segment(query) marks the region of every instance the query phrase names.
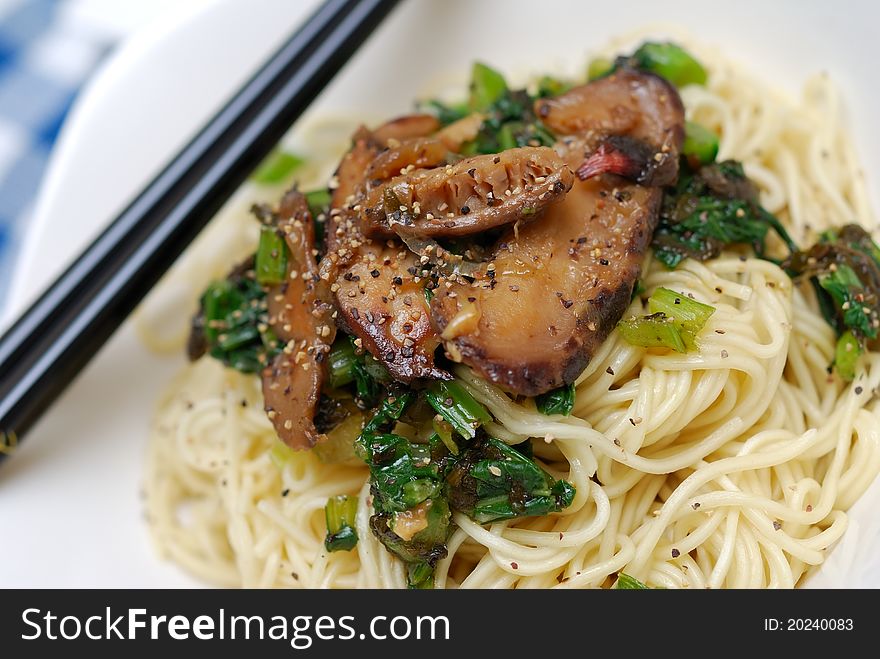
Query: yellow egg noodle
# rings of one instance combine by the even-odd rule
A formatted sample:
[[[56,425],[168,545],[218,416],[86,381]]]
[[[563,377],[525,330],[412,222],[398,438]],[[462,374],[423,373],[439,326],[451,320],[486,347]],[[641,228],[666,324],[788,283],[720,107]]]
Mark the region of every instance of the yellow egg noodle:
[[[674,588],[795,587],[823,558],[848,527],[846,511],[880,472],[880,403],[873,397],[880,380],[880,354],[865,352],[851,384],[826,370],[834,357],[836,335],[820,315],[811,289],[796,286],[780,268],[767,261],[729,251],[703,264],[689,259],[672,272],[650,258],[642,279],[648,293],[661,285],[715,306],[696,353],[659,355],[628,344],[613,332],[578,380],[573,414],[569,417],[540,415],[530,400],[519,404],[460,365],[455,373],[496,419],[486,431],[511,445],[532,437],[536,455],[555,477],[568,479],[578,492],[570,508],[550,516],[477,524],[461,513],[434,578],[437,588],[608,587],[621,571],[654,586]],[[160,400],[151,434],[145,480],[147,518],[159,551],[205,582],[225,586],[266,587],[406,587],[406,569],[370,533],[368,468],[325,464],[312,452],[298,452],[279,469],[269,455],[278,440],[263,410],[259,380],[205,358],[184,368]],[[681,89],[688,116],[722,135],[719,159],[737,158],[761,189],[763,206],[780,218],[800,245],[810,245],[823,229],[852,222],[874,230],[861,171],[844,130],[839,98],[826,74],[810,79],[800,100],[790,100],[699,45],[688,45],[710,72],[708,85]],[[148,301],[137,320],[153,346],[182,350],[186,326],[169,336],[156,335],[171,314],[187,317],[204,285],[254,248],[257,227],[245,215],[246,193],[163,284],[165,304]],[[326,552],[324,507],[328,497],[345,493],[359,496],[358,543],[353,552]],[[325,179],[345,145],[350,122],[319,144],[327,160],[309,176],[317,182]],[[625,317],[645,312],[637,298]]]

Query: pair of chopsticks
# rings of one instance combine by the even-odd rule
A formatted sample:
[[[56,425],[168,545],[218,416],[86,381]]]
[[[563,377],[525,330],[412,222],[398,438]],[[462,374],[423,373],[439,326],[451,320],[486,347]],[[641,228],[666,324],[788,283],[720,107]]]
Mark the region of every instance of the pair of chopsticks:
[[[102,346],[190,242],[398,2],[398,0],[327,0],[290,38],[267,63],[13,325],[0,339],[0,457],[1,461]]]

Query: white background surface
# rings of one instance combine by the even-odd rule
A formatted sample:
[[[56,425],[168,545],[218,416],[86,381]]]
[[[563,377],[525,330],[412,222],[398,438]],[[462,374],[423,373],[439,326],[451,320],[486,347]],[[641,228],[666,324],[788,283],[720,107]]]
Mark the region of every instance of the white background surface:
[[[877,177],[880,173],[880,91],[876,90],[874,52],[880,11],[871,0],[841,2],[741,0],[737,2],[693,1],[591,3],[575,1],[409,0],[379,30],[321,98],[312,111],[342,110],[389,114],[407,111],[421,81],[443,73],[465,71],[474,58],[511,70],[581,71],[590,49],[639,26],[665,21],[683,28],[793,94],[813,71],[830,70],[841,87],[877,208]],[[12,287],[12,310],[23,308],[188,138],[316,2],[279,0],[215,0],[188,4],[186,11],[165,15],[121,49],[77,105],[61,138]],[[0,468],[0,527],[5,535],[0,586],[181,586],[195,583],[172,565],[159,562],[152,550],[137,498],[151,408],[162,386],[182,362],[182,357],[161,360],[144,351],[126,324],[32,432],[18,454]],[[880,524],[861,524],[828,574],[836,585],[880,585],[877,557],[880,553]],[[880,517],[872,512],[865,502],[865,521]],[[873,501],[880,500],[880,487],[875,483]]]

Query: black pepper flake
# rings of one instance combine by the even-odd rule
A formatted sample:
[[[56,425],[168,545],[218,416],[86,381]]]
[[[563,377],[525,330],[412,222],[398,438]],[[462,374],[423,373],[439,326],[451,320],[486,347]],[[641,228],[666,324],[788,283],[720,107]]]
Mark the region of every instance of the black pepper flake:
[[[573,301],[572,300],[568,300],[562,299],[561,301],[563,306],[567,309],[571,307],[573,305]]]
[[[475,302],[476,298],[472,296],[470,296],[467,298],[468,302],[472,302],[471,303]]]
[[[465,205],[461,207],[460,211],[462,215],[466,215],[470,213],[470,209],[469,206]]]
[[[782,526],[780,522],[776,521],[774,521],[773,524],[774,530],[780,530]]]
[[[410,266],[407,270],[408,273],[413,276],[416,276],[418,272],[418,268],[414,266]]]
[[[391,362],[393,362],[395,358],[395,353],[390,350],[386,352],[385,357],[386,361]]]
[[[697,510],[702,505],[698,502],[694,502],[696,503],[692,504],[692,508],[695,510]]]
[[[399,276],[395,276],[392,280],[393,284],[399,286],[403,284],[403,279],[398,275]]]
[[[600,265],[604,266],[608,266],[610,262],[609,261],[608,259],[602,258],[599,260]]]
[[[472,178],[475,178],[475,174],[476,168],[471,168],[467,170],[467,174]]]
[[[677,558],[680,556],[680,552],[678,549],[674,548],[671,550],[671,554],[673,558]]]
[[[497,156],[493,159],[493,164],[497,164],[500,163],[500,158],[501,157]]]
[[[373,278],[378,278],[380,275],[380,273],[378,269],[375,269],[371,271],[370,274]]]
[[[356,320],[359,320],[360,316],[360,314],[358,308],[354,307],[351,308],[351,313],[352,317]]]
[[[290,490],[288,487],[281,492],[281,496],[283,497],[287,497],[290,491]]]
[[[856,386],[858,387],[855,387],[854,391],[856,395],[860,395],[863,391],[863,388],[860,386]]]
[[[606,373],[613,376],[615,373],[613,369],[610,366],[606,368]]]
[[[515,562],[511,562],[510,564],[512,569],[516,570],[517,568],[518,570],[518,564]]]

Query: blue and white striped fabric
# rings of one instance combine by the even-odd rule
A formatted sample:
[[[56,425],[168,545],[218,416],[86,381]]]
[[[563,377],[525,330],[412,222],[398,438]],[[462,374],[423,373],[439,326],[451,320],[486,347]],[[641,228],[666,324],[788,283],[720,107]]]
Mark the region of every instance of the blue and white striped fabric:
[[[57,0],[0,0],[0,307],[4,302],[17,245],[28,219],[52,147],[62,123],[78,90],[109,48],[106,35],[60,19],[64,2]]]

